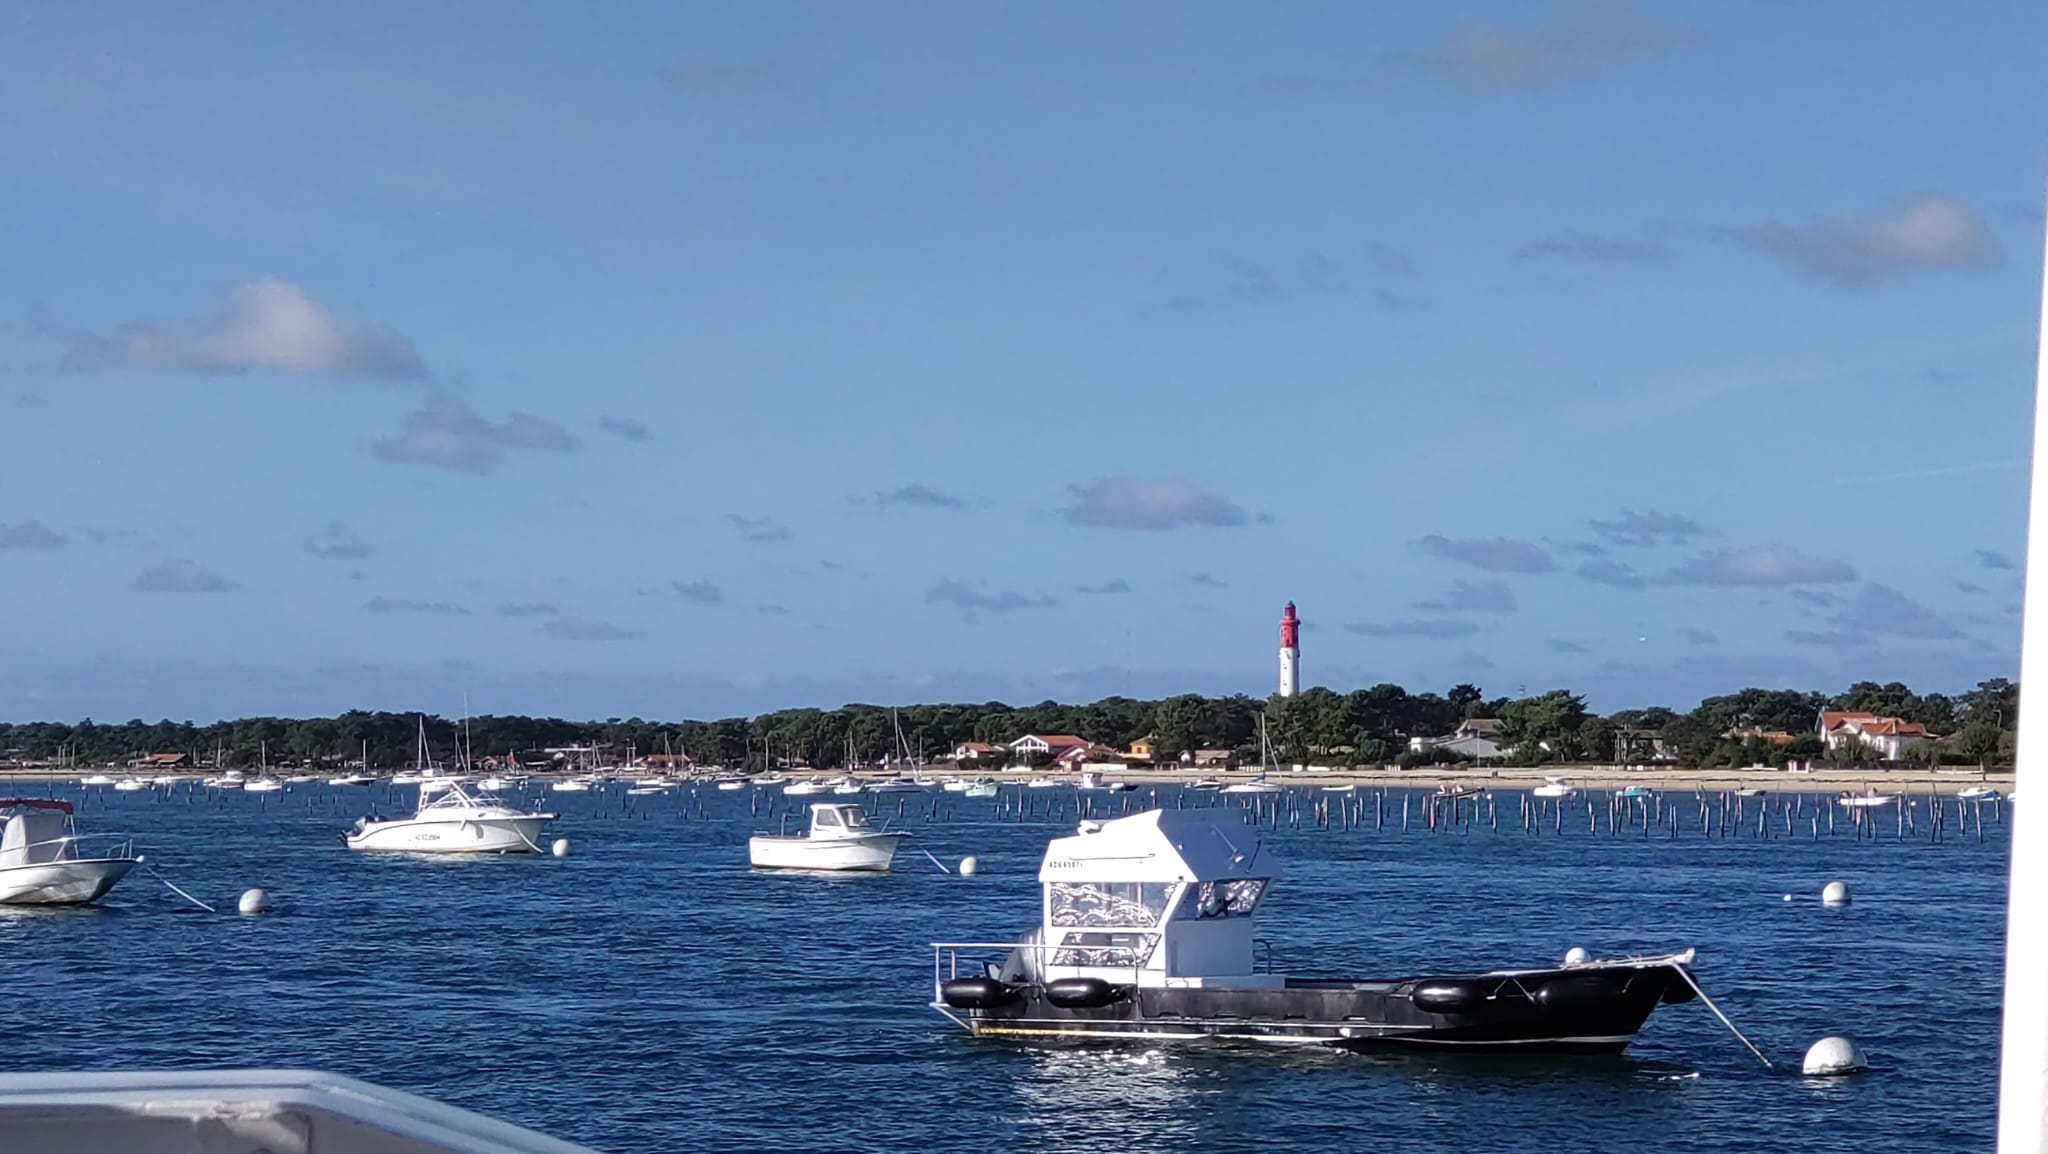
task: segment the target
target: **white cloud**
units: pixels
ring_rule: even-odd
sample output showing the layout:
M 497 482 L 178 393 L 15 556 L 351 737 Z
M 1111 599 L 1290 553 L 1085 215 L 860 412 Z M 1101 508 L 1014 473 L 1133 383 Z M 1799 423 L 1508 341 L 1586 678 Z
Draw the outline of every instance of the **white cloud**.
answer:
M 1162 531 L 1191 526 L 1240 526 L 1252 519 L 1245 510 L 1233 502 L 1180 479 L 1103 478 L 1086 486 L 1070 487 L 1072 504 L 1061 512 L 1070 524 L 1135 531 Z
M 1972 269 L 1989 265 L 1997 256 L 1996 244 L 1981 218 L 1967 206 L 1948 198 L 1933 196 L 1919 198 L 1888 214 L 1862 219 L 1818 218 L 1800 227 L 1775 222 L 1727 230 L 1725 236 L 1737 243 L 1776 258 L 1805 273 L 1842 287 L 1857 287 L 1883 277 L 1921 271 Z
M 180 558 L 167 560 L 143 572 L 134 582 L 134 588 L 140 591 L 160 593 L 216 593 L 225 592 L 233 588 L 233 583 L 216 573 L 205 569 L 192 561 Z
M 1531 89 L 1603 72 L 1633 60 L 1654 58 L 1686 46 L 1692 37 L 1682 31 L 1659 24 L 1643 16 L 1632 4 L 1611 2 L 1589 6 L 1553 23 L 1524 28 L 1477 24 L 1459 30 L 1440 49 L 1407 57 L 1405 62 L 1422 71 L 1477 87 L 1507 90 Z
M 480 472 L 500 462 L 506 450 L 557 451 L 573 448 L 575 442 L 561 426 L 532 414 L 515 413 L 499 423 L 487 420 L 461 402 L 441 396 L 410 416 L 400 432 L 377 443 L 376 454 L 389 461 Z
M 1702 553 L 1675 569 L 1671 576 L 1678 582 L 1719 586 L 1764 587 L 1848 582 L 1855 579 L 1855 571 L 1848 563 L 1833 559 L 1809 557 L 1787 547 L 1775 545 Z
M 350 376 L 404 379 L 425 376 L 425 366 L 404 338 L 379 330 L 348 325 L 287 280 L 264 278 L 235 289 L 211 323 L 195 333 L 180 333 L 148 324 L 130 325 L 108 338 L 87 338 L 74 349 L 73 361 L 222 374 L 262 371 L 311 376 Z

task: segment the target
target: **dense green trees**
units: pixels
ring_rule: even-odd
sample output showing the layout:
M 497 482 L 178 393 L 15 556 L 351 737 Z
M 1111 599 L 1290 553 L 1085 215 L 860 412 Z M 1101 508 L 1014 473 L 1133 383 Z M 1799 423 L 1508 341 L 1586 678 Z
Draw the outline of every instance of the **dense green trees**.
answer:
M 1504 760 L 1517 764 L 1612 760 L 1626 741 L 1654 732 L 1673 758 L 1688 765 L 1742 765 L 1822 756 L 1814 726 L 1821 709 L 1864 709 L 1919 722 L 1949 739 L 1927 746 L 1922 756 L 1978 765 L 2010 762 L 2017 711 L 2017 685 L 1995 678 L 1962 695 L 1918 694 L 1901 683 L 1859 682 L 1838 695 L 1756 687 L 1705 699 L 1687 714 L 1659 706 L 1594 716 L 1579 695 L 1560 689 L 1518 699 L 1488 699 L 1476 685 L 1460 685 L 1441 695 L 1386 683 L 1341 694 L 1318 686 L 1291 698 L 1177 696 L 1154 702 L 1118 697 L 1073 706 L 1050 701 L 1016 708 L 999 702 L 784 710 L 749 718 L 663 722 L 634 718 L 576 722 L 553 718 L 483 716 L 468 721 L 471 747 L 480 756 L 596 744 L 613 755 L 684 752 L 703 762 L 757 767 L 787 761 L 827 768 L 852 760 L 870 762 L 904 751 L 930 761 L 966 741 L 1004 744 L 1026 732 L 1070 733 L 1116 748 L 1150 735 L 1159 761 L 1200 749 L 1229 749 L 1247 761 L 1259 760 L 1262 717 L 1275 761 L 1355 765 L 1429 762 L 1433 755 L 1409 752 L 1410 737 L 1447 734 L 1469 717 L 1498 717 Z M 372 765 L 397 766 L 413 757 L 417 715 L 352 711 L 333 718 L 250 718 L 206 724 L 159 721 L 0 724 L 0 759 L 46 760 L 67 754 L 83 764 L 119 763 L 146 752 L 187 751 L 200 761 L 252 766 L 266 752 L 273 764 L 338 764 L 367 750 Z M 428 735 L 437 756 L 449 757 L 460 722 L 428 716 Z M 1798 735 L 1791 746 L 1728 733 L 1773 730 Z

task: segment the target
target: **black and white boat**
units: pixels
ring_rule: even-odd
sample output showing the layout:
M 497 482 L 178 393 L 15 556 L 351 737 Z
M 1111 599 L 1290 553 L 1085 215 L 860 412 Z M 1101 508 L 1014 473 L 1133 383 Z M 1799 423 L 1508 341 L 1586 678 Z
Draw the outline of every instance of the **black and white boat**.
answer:
M 1281 870 L 1253 827 L 1213 810 L 1151 811 L 1112 820 L 1080 822 L 1077 834 L 1052 840 L 1041 867 L 1042 921 L 1021 943 L 934 943 L 934 1008 L 974 1035 L 1045 1039 L 1214 1038 L 1361 1049 L 1394 1047 L 1612 1053 L 1625 1049 L 1657 1006 L 1692 1000 L 1691 951 L 1655 957 L 1568 961 L 1560 966 L 1384 980 L 1333 979 L 1282 975 L 1262 963 L 1255 915 Z

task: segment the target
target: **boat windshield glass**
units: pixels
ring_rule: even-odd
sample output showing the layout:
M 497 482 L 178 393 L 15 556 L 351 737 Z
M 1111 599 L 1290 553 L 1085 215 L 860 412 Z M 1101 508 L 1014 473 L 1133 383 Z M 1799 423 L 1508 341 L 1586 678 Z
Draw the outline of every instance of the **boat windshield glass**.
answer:
M 1123 926 L 1148 927 L 1156 925 L 1165 913 L 1174 887 L 1171 883 L 1104 883 L 1054 882 L 1047 885 L 1050 924 L 1057 927 L 1090 926 Z
M 863 829 L 870 828 L 865 812 L 858 809 L 851 809 L 844 812 L 844 825 L 850 829 Z
M 1175 914 L 1176 920 L 1190 920 L 1250 916 L 1254 911 L 1270 879 L 1239 879 L 1230 881 L 1200 882 L 1188 887 L 1186 898 L 1181 902 Z
M 814 812 L 814 824 L 823 828 L 840 828 L 841 823 L 838 815 L 835 811 L 828 809 L 819 809 Z

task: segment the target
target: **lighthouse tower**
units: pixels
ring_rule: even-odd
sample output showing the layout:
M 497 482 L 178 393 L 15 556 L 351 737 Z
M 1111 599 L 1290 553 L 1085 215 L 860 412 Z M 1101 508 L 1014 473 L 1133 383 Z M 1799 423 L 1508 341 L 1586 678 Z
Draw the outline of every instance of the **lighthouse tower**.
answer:
M 1279 675 L 1279 696 L 1292 697 L 1299 692 L 1299 624 L 1294 603 L 1288 602 L 1284 608 L 1280 624 Z

